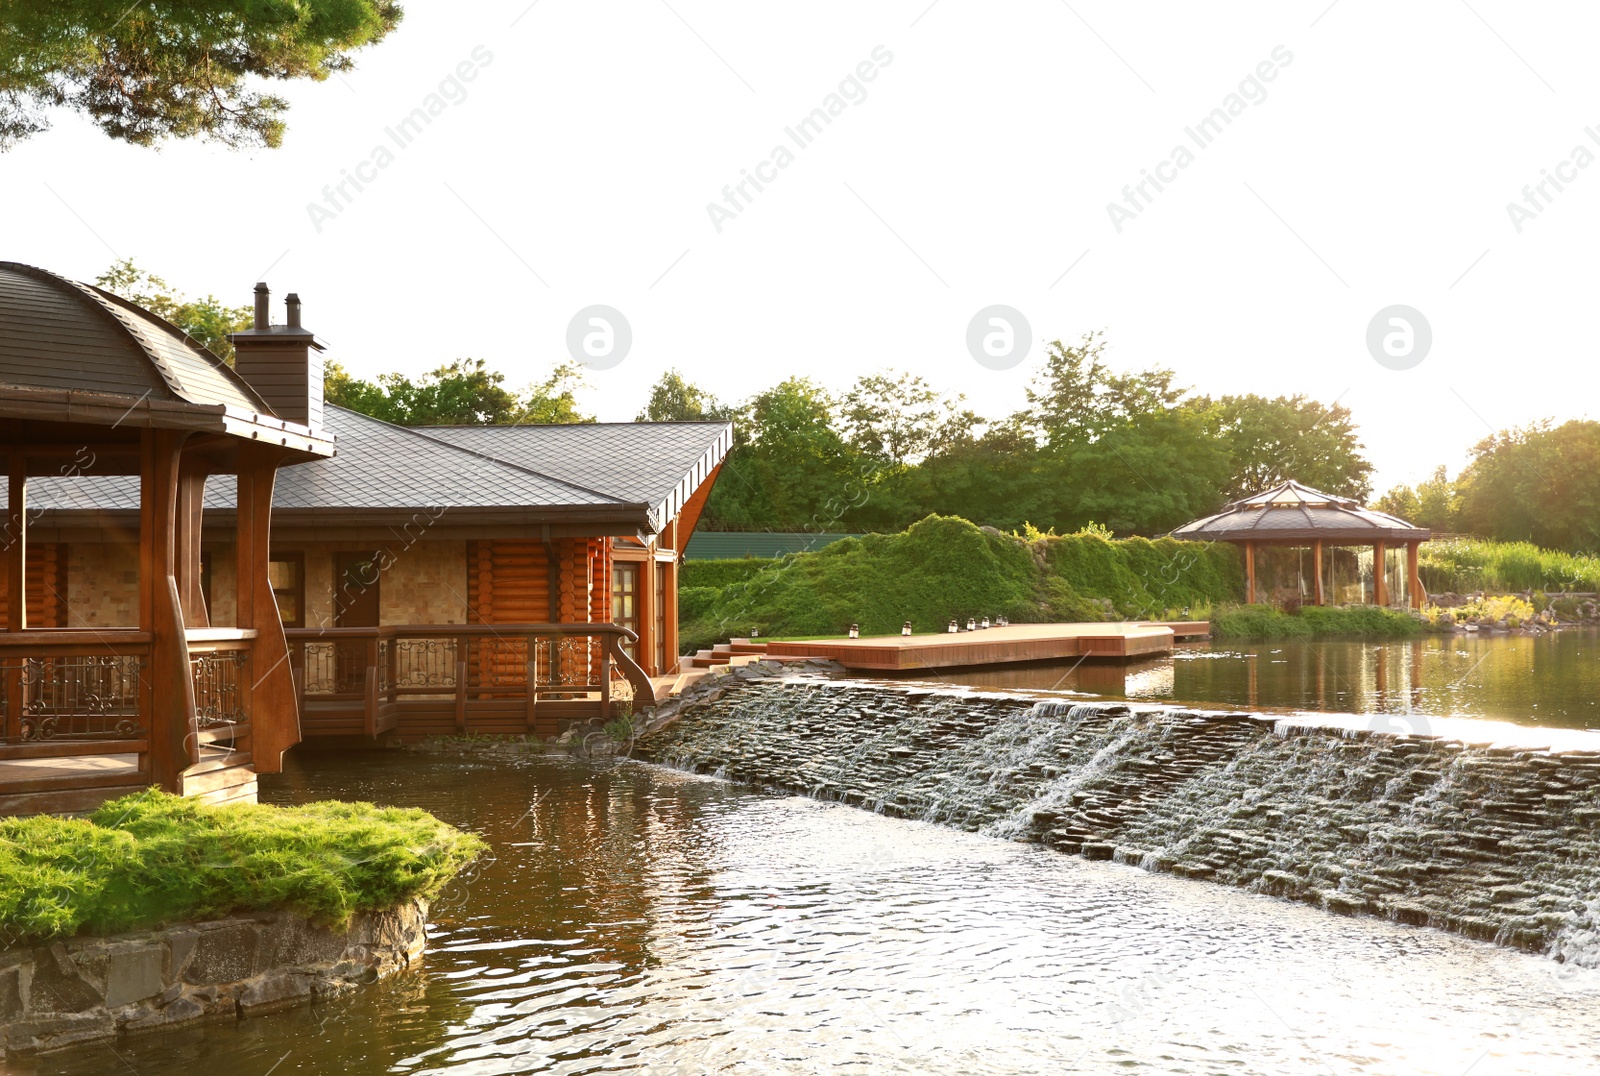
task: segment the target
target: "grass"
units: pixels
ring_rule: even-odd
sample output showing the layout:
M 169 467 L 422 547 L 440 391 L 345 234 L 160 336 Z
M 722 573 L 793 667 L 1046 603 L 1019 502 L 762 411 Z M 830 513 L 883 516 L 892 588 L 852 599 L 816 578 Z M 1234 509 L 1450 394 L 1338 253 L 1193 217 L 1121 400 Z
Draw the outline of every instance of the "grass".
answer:
M 1141 539 L 1112 540 L 1094 532 L 1023 539 L 953 517 L 930 516 L 899 534 L 843 539 L 814 552 L 766 561 L 687 562 L 679 596 L 682 643 L 689 650 L 755 631 L 767 639 L 841 636 L 852 622 L 866 635 L 897 634 L 908 619 L 917 633 L 939 633 L 951 619 L 1005 616 L 1013 623 L 1150 619 L 1181 615 L 1184 609 L 1231 601 L 1242 587 L 1239 553 L 1227 545 Z
M 1419 553 L 1419 574 L 1428 593 L 1517 592 L 1538 590 L 1548 592 L 1600 592 L 1600 557 L 1544 549 L 1527 542 L 1501 542 L 1472 539 L 1454 539 L 1422 543 Z
M 1404 638 L 1420 634 L 1425 628 L 1419 619 L 1406 612 L 1372 606 L 1341 607 L 1305 606 L 1291 613 L 1269 605 L 1256 604 L 1222 607 L 1210 617 L 1213 638 L 1255 641 L 1302 638 Z
M 83 820 L 44 815 L 0 820 L 0 928 L 12 942 L 143 929 L 177 921 L 216 918 L 236 911 L 285 910 L 332 928 L 346 928 L 354 912 L 388 908 L 408 899 L 433 897 L 487 846 L 477 837 L 448 825 L 421 810 L 328 801 L 293 807 L 246 804 L 209 806 L 152 789 L 109 802 Z

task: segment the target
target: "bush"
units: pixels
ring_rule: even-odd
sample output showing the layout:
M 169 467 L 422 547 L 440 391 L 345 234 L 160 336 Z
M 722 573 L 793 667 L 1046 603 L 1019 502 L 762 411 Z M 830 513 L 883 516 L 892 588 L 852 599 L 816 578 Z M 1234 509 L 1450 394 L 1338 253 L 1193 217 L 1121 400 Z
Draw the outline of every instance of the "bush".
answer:
M 722 587 L 744 580 L 774 565 L 774 559 L 748 557 L 737 559 L 713 560 L 685 560 L 679 567 L 679 588 Z
M 1490 591 L 1532 591 L 1559 592 L 1600 590 L 1600 558 L 1544 549 L 1527 542 L 1500 542 L 1472 539 L 1423 542 L 1419 551 L 1419 570 L 1424 586 L 1430 593 Z
M 22 941 L 69 937 L 84 931 L 105 934 L 157 926 L 179 920 L 212 919 L 237 911 L 278 910 L 293 912 L 332 928 L 345 928 L 355 912 L 388 908 L 409 899 L 432 897 L 487 846 L 477 837 L 445 824 L 424 811 L 332 801 L 289 807 L 249 804 L 210 806 L 153 789 L 109 802 L 84 820 L 44 815 L 0 820 L 0 926 Z
M 1423 621 L 1407 612 L 1373 606 L 1333 607 L 1304 606 L 1292 614 L 1268 605 L 1229 606 L 1217 611 L 1211 618 L 1212 633 L 1215 638 L 1245 640 L 1262 640 L 1352 637 L 1369 638 L 1404 638 L 1420 633 Z
M 895 634 L 907 619 L 918 632 L 941 631 L 949 620 L 1003 616 L 1016 623 L 1134 618 L 1155 619 L 1233 599 L 1242 585 L 1239 553 L 1229 545 L 1141 539 L 1114 540 L 1094 531 L 1024 540 L 953 517 L 929 516 L 901 533 L 842 539 L 818 551 L 767 562 L 763 570 L 724 586 L 708 607 L 708 596 L 697 592 L 689 599 L 693 613 L 680 606 L 682 644 L 688 651 L 755 630 L 765 636 L 839 635 L 856 622 L 864 634 Z

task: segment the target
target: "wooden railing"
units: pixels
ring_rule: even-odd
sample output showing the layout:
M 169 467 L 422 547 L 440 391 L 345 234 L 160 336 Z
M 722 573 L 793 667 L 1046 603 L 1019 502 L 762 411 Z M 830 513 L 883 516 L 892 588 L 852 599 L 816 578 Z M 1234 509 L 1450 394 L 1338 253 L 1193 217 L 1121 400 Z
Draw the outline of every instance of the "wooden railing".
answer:
M 542 709 L 556 706 L 565 714 L 590 710 L 603 721 L 612 718 L 614 698 L 628 696 L 640 705 L 655 701 L 649 677 L 625 651 L 624 644 L 638 641 L 634 632 L 616 624 L 429 625 L 287 630 L 289 651 L 303 715 L 336 712 L 361 715 L 359 732 L 370 737 L 395 727 L 400 712 L 447 715 L 456 729 L 469 728 L 469 713 L 495 713 L 503 723 L 518 706 L 525 730 L 537 729 Z M 306 731 L 315 734 L 319 726 L 309 721 Z M 355 728 L 339 725 L 339 730 L 355 732 Z
M 92 743 L 95 750 L 133 750 L 128 744 L 146 739 L 148 730 L 141 708 L 141 676 L 150 652 L 150 636 L 144 632 L 50 631 L 0 633 L 0 757 L 27 757 L 51 753 L 36 749 L 48 745 L 61 745 L 63 754 L 80 753 L 66 748 L 77 743 Z
M 197 744 L 225 746 L 235 751 L 247 751 L 250 727 L 251 650 L 256 633 L 249 630 L 227 629 L 195 629 L 187 633 L 196 708 Z M 198 751 L 191 751 L 190 763 L 200 761 Z

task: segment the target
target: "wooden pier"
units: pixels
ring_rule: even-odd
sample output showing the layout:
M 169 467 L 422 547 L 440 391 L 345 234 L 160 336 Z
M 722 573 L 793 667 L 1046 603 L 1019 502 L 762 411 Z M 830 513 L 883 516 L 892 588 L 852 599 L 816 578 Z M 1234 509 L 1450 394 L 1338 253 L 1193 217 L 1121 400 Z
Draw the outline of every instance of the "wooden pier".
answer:
M 1118 622 L 1010 625 L 968 632 L 798 641 L 773 641 L 765 643 L 764 654 L 773 658 L 821 658 L 835 661 L 851 670 L 893 672 L 1085 658 L 1125 661 L 1170 654 L 1176 639 L 1209 636 L 1209 623 L 1203 622 Z M 761 644 L 740 640 L 734 651 L 749 652 Z

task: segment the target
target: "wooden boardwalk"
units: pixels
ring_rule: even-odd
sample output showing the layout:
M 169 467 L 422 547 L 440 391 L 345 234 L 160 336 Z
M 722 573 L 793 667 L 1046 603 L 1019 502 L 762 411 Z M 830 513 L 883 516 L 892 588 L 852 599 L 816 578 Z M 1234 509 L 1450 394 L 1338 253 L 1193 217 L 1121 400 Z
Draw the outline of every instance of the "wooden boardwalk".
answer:
M 765 643 L 765 654 L 775 658 L 826 658 L 853 670 L 894 672 L 1080 658 L 1131 660 L 1171 653 L 1175 639 L 1208 636 L 1208 622 L 1104 622 L 1090 623 L 1012 625 L 968 632 L 788 642 L 773 641 Z

